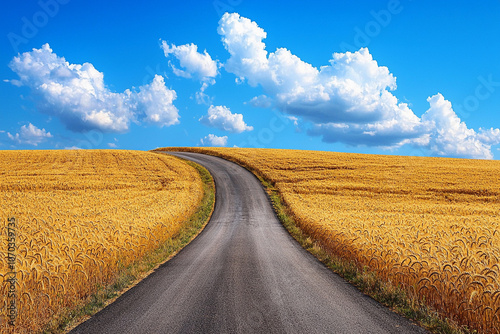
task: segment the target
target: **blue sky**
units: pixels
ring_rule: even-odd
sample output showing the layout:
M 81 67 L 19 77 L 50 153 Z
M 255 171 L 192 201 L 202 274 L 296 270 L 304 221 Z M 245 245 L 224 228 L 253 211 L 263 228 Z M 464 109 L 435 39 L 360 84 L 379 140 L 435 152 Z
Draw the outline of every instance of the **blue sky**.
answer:
M 277 2 L 238 0 L 192 1 L 150 1 L 143 3 L 122 1 L 47 0 L 24 2 L 4 1 L 0 16 L 0 86 L 0 149 L 111 148 L 148 150 L 164 146 L 206 146 L 211 145 L 322 150 L 365 153 L 498 159 L 500 143 L 500 1 L 414 1 L 406 0 L 374 1 L 298 1 Z

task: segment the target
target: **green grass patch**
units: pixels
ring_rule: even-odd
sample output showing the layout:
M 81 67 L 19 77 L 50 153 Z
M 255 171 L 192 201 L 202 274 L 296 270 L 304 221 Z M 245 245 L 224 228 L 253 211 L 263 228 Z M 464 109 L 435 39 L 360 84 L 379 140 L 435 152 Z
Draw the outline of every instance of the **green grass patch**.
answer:
M 140 259 L 119 271 L 114 280 L 107 286 L 98 287 L 97 291 L 74 308 L 63 313 L 60 317 L 53 319 L 41 333 L 63 333 L 68 332 L 79 324 L 86 320 L 112 302 L 147 276 L 155 269 L 170 259 L 197 236 L 201 232 L 208 222 L 212 214 L 215 203 L 215 186 L 211 175 L 205 168 L 193 162 L 182 159 L 188 164 L 197 170 L 202 180 L 203 185 L 204 195 L 200 204 L 196 211 L 185 223 L 177 235 L 163 243 L 155 250 L 146 254 Z

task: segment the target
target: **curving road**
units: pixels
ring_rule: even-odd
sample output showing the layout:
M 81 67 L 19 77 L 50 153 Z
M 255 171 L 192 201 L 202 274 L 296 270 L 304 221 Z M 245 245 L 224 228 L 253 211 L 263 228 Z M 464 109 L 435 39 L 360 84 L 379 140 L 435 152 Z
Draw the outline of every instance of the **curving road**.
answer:
M 277 219 L 261 184 L 250 172 L 231 162 L 215 157 L 192 153 L 173 154 L 194 161 L 206 167 L 213 176 L 216 184 L 216 206 L 211 220 L 203 232 L 176 256 L 100 312 L 74 329 L 71 333 L 233 333 L 427 333 L 424 329 L 416 326 L 364 295 L 328 269 L 307 252 L 290 236 Z

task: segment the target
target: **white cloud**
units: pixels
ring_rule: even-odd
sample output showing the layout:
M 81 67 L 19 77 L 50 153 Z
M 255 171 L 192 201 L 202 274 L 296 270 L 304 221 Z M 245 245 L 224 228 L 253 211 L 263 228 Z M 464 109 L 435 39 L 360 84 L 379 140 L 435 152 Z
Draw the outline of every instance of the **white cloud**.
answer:
M 8 66 L 19 75 L 19 80 L 9 80 L 13 85 L 23 85 L 31 88 L 40 110 L 48 114 L 58 117 L 67 128 L 74 131 L 85 131 L 96 129 L 105 132 L 124 132 L 128 130 L 131 122 L 144 120 L 161 126 L 176 124 L 179 117 L 176 109 L 172 102 L 176 96 L 175 91 L 167 89 L 161 76 L 156 76 L 152 83 L 141 87 L 139 93 L 128 89 L 121 93 L 116 93 L 109 90 L 104 83 L 103 73 L 96 70 L 91 63 L 77 64 L 71 64 L 63 58 L 56 55 L 47 43 L 40 48 L 15 57 Z
M 115 141 L 113 142 L 111 142 L 107 144 L 108 146 L 108 147 L 112 148 L 116 148 L 118 147 L 117 142 L 118 144 L 118 139 L 116 138 L 112 139 Z
M 179 123 L 179 118 L 178 109 L 172 104 L 176 97 L 176 91 L 167 89 L 163 77 L 159 75 L 155 75 L 152 83 L 141 87 L 135 98 L 138 104 L 138 108 L 144 112 L 144 121 L 153 124 L 155 124 L 161 127 L 174 125 Z
M 479 131 L 478 136 L 477 136 L 480 141 L 486 144 L 493 145 L 495 145 L 500 144 L 500 129 L 494 129 L 492 128 L 488 129 L 484 129 L 480 128 Z
M 243 115 L 235 113 L 236 114 L 231 113 L 230 109 L 225 106 L 215 106 L 211 105 L 208 110 L 207 115 L 200 118 L 199 121 L 205 125 L 217 128 L 221 130 L 227 131 L 235 133 L 240 133 L 246 131 L 252 131 L 254 127 L 246 125 L 243 119 Z
M 200 140 L 200 144 L 203 146 L 216 146 L 214 147 L 226 146 L 227 144 L 228 137 L 224 136 L 220 137 L 213 134 L 208 134 L 210 135 L 206 136 Z
M 217 76 L 219 66 L 217 61 L 212 59 L 205 49 L 203 54 L 198 52 L 198 47 L 194 44 L 188 44 L 177 46 L 175 44 L 169 45 L 166 41 L 162 41 L 161 46 L 167 59 L 171 54 L 178 60 L 180 65 L 183 69 L 178 69 L 172 63 L 171 66 L 176 75 L 188 78 L 195 77 L 202 81 L 206 81 Z
M 200 104 L 210 105 L 212 103 L 213 99 L 213 98 L 209 96 L 202 91 L 200 91 L 195 93 L 195 98 L 197 103 Z
M 64 147 L 65 150 L 81 150 L 82 148 L 76 146 L 73 146 L 69 147 Z
M 430 107 L 422 117 L 422 121 L 430 134 L 428 145 L 432 151 L 439 155 L 446 156 L 464 157 L 484 159 L 492 159 L 491 145 L 500 143 L 500 129 L 480 130 L 479 134 L 474 129 L 469 129 L 465 123 L 461 121 L 454 111 L 450 102 L 444 99 L 440 93 L 426 99 L 430 103 Z
M 257 96 L 251 99 L 249 102 L 252 106 L 259 108 L 268 108 L 272 107 L 273 103 L 273 100 L 269 97 L 265 95 L 259 95 L 261 96 Z
M 196 93 L 195 97 L 198 104 L 210 104 L 212 99 L 204 93 L 209 86 L 215 84 L 215 78 L 219 73 L 220 64 L 217 60 L 213 60 L 206 50 L 202 53 L 198 53 L 198 46 L 194 44 L 188 44 L 177 46 L 174 44 L 169 45 L 166 41 L 162 41 L 161 46 L 164 52 L 165 57 L 169 58 L 172 54 L 178 61 L 181 68 L 176 67 L 170 60 L 169 63 L 175 75 L 186 78 L 194 78 L 200 80 L 202 84 L 200 91 Z
M 298 126 L 298 121 L 299 119 L 297 117 L 293 116 L 286 116 L 286 118 L 292 121 L 293 121 L 294 126 Z
M 267 33 L 254 22 L 235 13 L 231 14 L 225 13 L 219 22 L 218 33 L 222 36 L 222 40 L 231 57 L 226 62 L 224 66 L 226 70 L 237 75 L 240 82 L 246 77 L 250 85 L 255 86 L 264 82 L 269 81 L 269 71 L 270 69 L 265 48 L 265 44 L 261 41 L 267 37 Z
M 366 47 L 356 52 L 334 53 L 328 65 L 317 68 L 303 61 L 285 48 L 280 48 L 269 54 L 263 41 L 268 34 L 254 22 L 236 13 L 225 13 L 219 22 L 218 32 L 222 37 L 222 41 L 230 56 L 224 66 L 227 71 L 236 75 L 239 83 L 246 79 L 250 86 L 261 86 L 266 95 L 252 99 L 250 103 L 255 106 L 269 106 L 267 102 L 272 100 L 275 106 L 283 112 L 312 123 L 312 128 L 308 131 L 309 135 L 321 136 L 324 142 L 341 142 L 352 145 L 364 145 L 388 148 L 396 148 L 406 144 L 428 148 L 436 155 L 491 158 L 491 146 L 500 142 L 500 129 L 480 130 L 478 134 L 460 121 L 454 112 L 446 112 L 446 108 L 433 106 L 435 97 L 430 98 L 431 110 L 421 120 L 405 103 L 401 103 L 392 93 L 396 88 L 396 79 L 387 67 L 378 65 Z M 454 134 L 458 136 L 455 147 L 452 142 Z
M 401 146 L 419 141 L 425 135 L 424 128 L 417 116 L 404 104 L 400 110 L 389 117 L 375 122 L 341 122 L 315 123 L 313 127 L 309 132 L 310 135 L 318 135 L 323 136 L 323 141 L 331 143 L 334 142 L 343 142 L 350 145 L 357 145 L 378 146 L 388 148 L 396 148 Z
M 356 52 L 334 53 L 329 65 L 316 68 L 300 59 L 285 48 L 279 48 L 273 53 L 268 53 L 262 40 L 267 35 L 256 23 L 235 13 L 226 14 L 220 19 L 218 31 L 230 56 L 224 68 L 241 78 L 246 78 L 251 86 L 261 85 L 269 96 L 257 97 L 252 100 L 253 104 L 268 106 L 271 97 L 282 111 L 291 115 L 299 116 L 320 126 L 314 133 L 319 135 L 326 129 L 336 129 L 335 124 L 348 124 L 349 134 L 353 131 L 357 134 L 351 138 L 354 142 L 373 139 L 373 133 L 385 136 L 384 143 L 390 145 L 398 145 L 403 141 L 399 138 L 390 139 L 389 132 L 404 132 L 403 138 L 418 136 L 419 118 L 403 103 L 399 103 L 390 91 L 396 89 L 396 80 L 387 67 L 379 66 L 367 49 L 363 48 Z M 404 125 L 393 124 L 399 121 L 405 121 Z M 326 138 L 329 142 L 335 138 Z
M 7 135 L 11 140 L 19 144 L 27 144 L 36 146 L 48 138 L 54 137 L 48 132 L 44 129 L 40 129 L 33 125 L 34 124 L 29 123 L 28 126 L 24 125 L 20 128 L 20 132 L 13 135 L 8 132 Z

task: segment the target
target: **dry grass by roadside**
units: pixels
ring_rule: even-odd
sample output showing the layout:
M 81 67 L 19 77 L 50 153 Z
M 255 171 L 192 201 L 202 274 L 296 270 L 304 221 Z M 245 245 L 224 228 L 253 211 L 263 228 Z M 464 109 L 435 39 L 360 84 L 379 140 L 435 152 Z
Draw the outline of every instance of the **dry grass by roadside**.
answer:
M 53 333 L 68 332 L 79 324 L 87 319 L 114 301 L 121 295 L 133 287 L 164 263 L 172 258 L 196 237 L 204 228 L 209 221 L 215 206 L 215 186 L 212 178 L 209 172 L 203 167 L 190 161 L 183 160 L 188 164 L 196 169 L 200 175 L 203 183 L 203 189 L 204 195 L 195 213 L 187 220 L 178 234 L 171 239 L 169 241 L 123 270 L 122 274 L 111 284 L 101 289 L 79 308 L 68 312 L 66 316 L 62 318 L 62 321 L 55 321 L 53 326 L 44 331 L 47 333 Z

